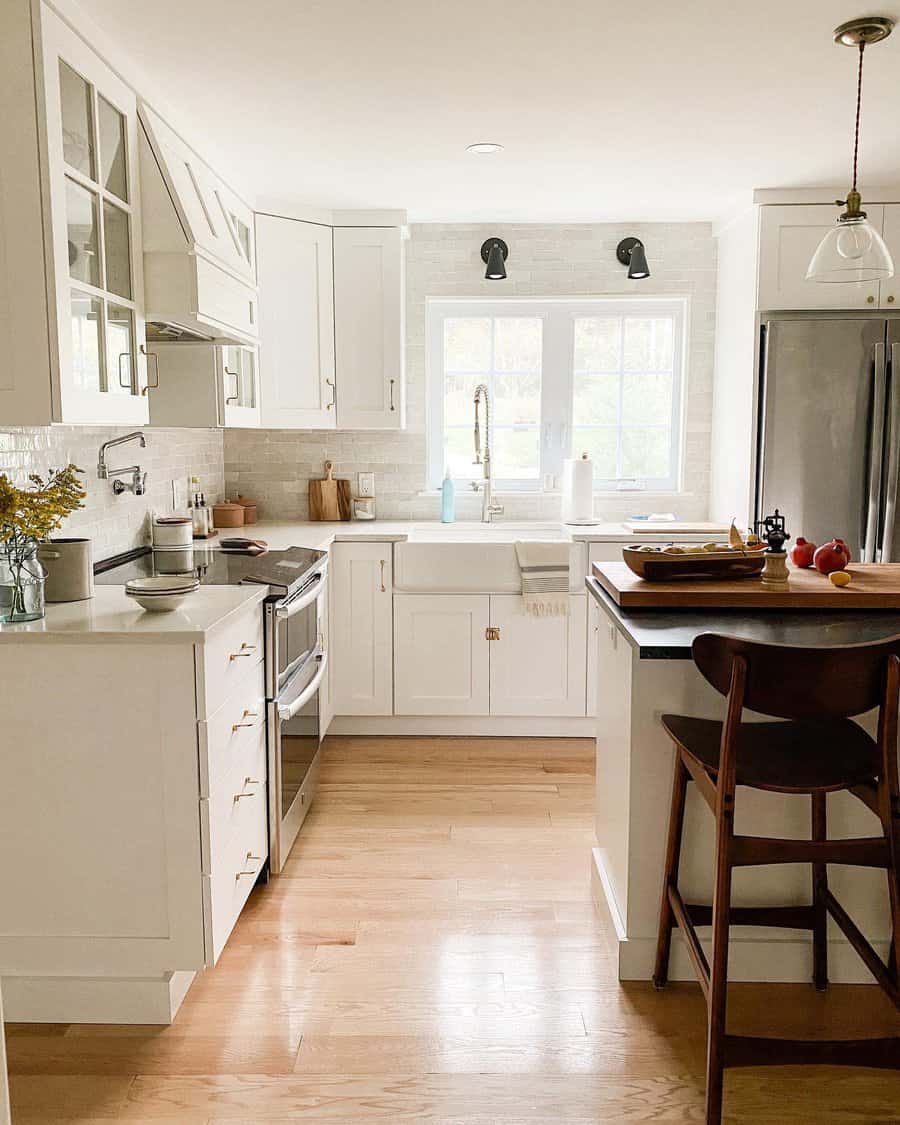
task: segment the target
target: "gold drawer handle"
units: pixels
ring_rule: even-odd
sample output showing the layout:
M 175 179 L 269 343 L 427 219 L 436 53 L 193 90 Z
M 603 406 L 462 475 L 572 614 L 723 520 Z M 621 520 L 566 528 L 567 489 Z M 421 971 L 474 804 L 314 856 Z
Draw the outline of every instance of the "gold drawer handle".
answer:
M 233 799 L 235 803 L 244 798 L 253 797 L 257 795 L 253 792 L 240 792 L 242 793 L 235 794 Z
M 244 786 L 253 785 L 259 785 L 260 781 L 254 778 L 250 777 L 245 777 L 244 782 Z
M 229 660 L 233 661 L 238 658 L 252 655 L 257 649 L 257 645 L 246 642 L 242 644 L 240 651 L 229 655 Z
M 252 721 L 240 721 L 231 725 L 233 733 L 242 728 L 252 727 L 256 724 Z M 244 710 L 242 718 L 254 720 L 259 717 L 259 713 L 255 711 Z
M 236 881 L 243 877 L 257 877 L 257 872 L 253 870 L 249 871 L 243 870 L 236 873 Z M 252 853 L 248 852 L 245 857 L 245 862 L 261 862 L 261 857 L 253 855 Z
M 386 592 L 385 577 L 386 560 L 380 560 L 380 589 L 382 593 Z
M 243 877 L 256 877 L 258 873 L 255 871 L 238 871 L 235 877 L 236 881 Z

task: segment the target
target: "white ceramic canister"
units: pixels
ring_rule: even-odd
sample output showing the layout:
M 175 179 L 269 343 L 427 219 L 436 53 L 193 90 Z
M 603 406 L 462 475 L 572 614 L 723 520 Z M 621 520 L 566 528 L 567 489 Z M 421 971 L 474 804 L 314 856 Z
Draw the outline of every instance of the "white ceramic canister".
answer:
M 158 549 L 182 549 L 193 546 L 193 529 L 191 519 L 186 517 L 154 517 L 152 525 L 153 548 Z

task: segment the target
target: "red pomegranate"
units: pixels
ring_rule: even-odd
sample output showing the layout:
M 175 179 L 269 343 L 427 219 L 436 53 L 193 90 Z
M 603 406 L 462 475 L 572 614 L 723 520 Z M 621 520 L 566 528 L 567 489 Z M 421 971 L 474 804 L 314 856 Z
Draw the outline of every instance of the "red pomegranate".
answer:
M 791 560 L 794 565 L 799 568 L 808 568 L 812 566 L 815 552 L 816 552 L 816 544 L 808 541 L 801 536 L 796 539 L 795 544 L 792 548 L 790 554 Z
M 845 570 L 849 561 L 849 549 L 841 541 L 833 540 L 822 545 L 815 551 L 813 559 L 814 566 L 821 574 L 826 575 L 838 570 Z

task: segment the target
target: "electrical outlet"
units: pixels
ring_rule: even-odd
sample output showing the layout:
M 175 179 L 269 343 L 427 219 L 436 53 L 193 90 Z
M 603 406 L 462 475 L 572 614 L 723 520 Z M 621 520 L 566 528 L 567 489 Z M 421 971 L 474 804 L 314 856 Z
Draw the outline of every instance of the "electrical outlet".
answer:
M 374 497 L 375 493 L 375 476 L 374 472 L 360 472 L 358 475 L 358 497 Z

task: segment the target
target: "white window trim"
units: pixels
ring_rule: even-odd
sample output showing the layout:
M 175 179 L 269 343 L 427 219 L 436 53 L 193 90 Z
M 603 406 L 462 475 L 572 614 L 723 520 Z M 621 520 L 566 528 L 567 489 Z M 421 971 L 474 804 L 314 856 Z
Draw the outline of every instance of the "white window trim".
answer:
M 675 316 L 673 348 L 674 360 L 671 429 L 673 449 L 672 473 L 669 477 L 595 482 L 595 494 L 638 491 L 656 494 L 679 493 L 682 485 L 686 428 L 684 422 L 688 375 L 688 353 L 690 334 L 690 298 L 684 295 L 656 295 L 644 297 L 624 296 L 545 298 L 524 297 L 511 299 L 426 297 L 426 432 L 428 488 L 439 488 L 444 473 L 443 454 L 443 319 L 449 316 L 541 316 L 543 325 L 541 472 L 537 481 L 498 481 L 498 488 L 504 491 L 558 492 L 565 458 L 578 452 L 569 450 L 569 436 L 572 431 L 574 344 L 573 320 L 580 316 L 601 315 L 605 306 L 617 316 Z M 546 372 L 561 372 L 564 385 L 553 386 Z M 456 480 L 459 485 L 480 479 L 477 469 L 472 476 Z

